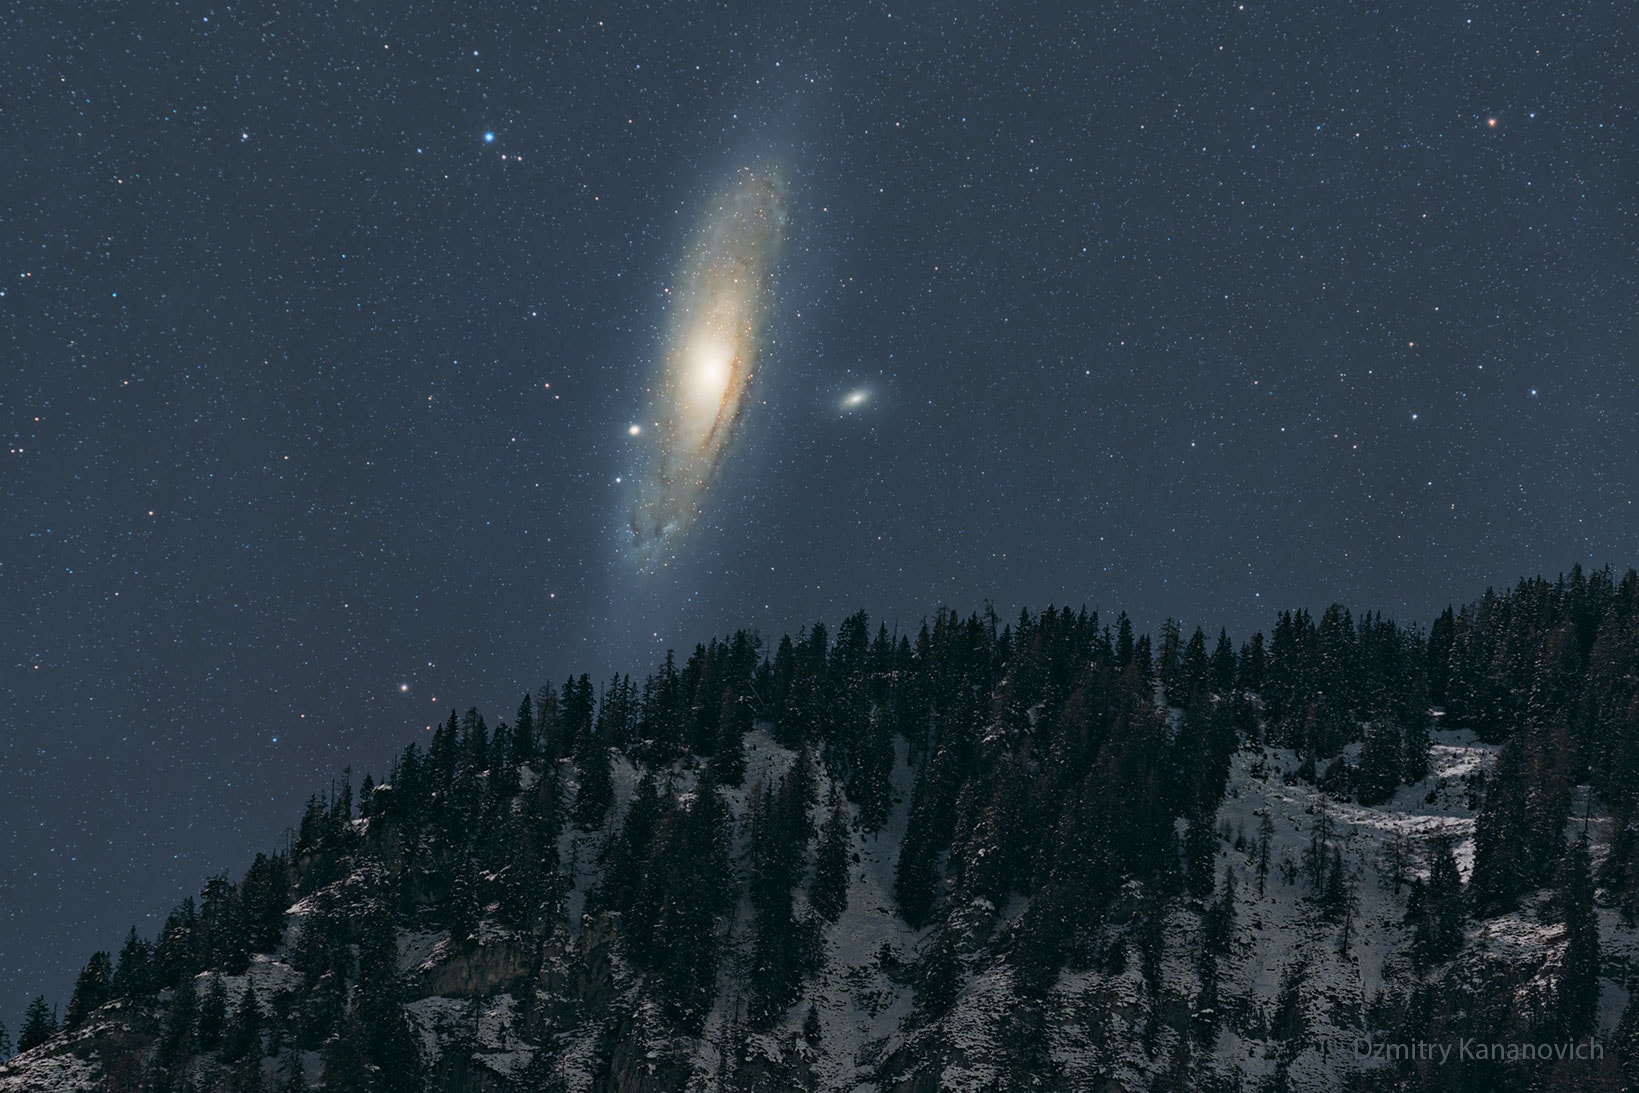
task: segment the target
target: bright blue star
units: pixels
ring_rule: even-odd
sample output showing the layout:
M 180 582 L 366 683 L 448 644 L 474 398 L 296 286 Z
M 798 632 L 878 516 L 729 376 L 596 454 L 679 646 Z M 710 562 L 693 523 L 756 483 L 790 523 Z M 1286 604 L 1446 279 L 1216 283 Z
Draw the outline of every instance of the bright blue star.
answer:
M 483 135 L 483 139 L 485 143 L 492 143 L 495 139 L 495 134 L 492 132 L 485 132 Z

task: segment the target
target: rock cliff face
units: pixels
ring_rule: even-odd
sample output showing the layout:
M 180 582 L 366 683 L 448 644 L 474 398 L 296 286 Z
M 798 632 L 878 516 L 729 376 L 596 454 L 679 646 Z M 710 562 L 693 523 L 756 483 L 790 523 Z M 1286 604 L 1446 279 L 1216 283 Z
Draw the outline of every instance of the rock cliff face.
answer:
M 1234 753 L 1213 834 L 1214 888 L 1160 899 L 1134 880 L 1112 898 L 1083 950 L 1046 985 L 1024 983 L 1013 956 L 1030 903 L 1017 895 L 1000 907 L 981 897 L 951 909 L 938 928 L 913 929 L 894 911 L 893 878 L 910 807 L 911 777 L 903 741 L 896 757 L 893 808 L 878 830 L 849 832 L 846 909 L 818 928 L 816 948 L 791 1001 L 761 1020 L 750 1012 L 760 958 L 747 862 L 768 793 L 799 759 L 760 730 L 749 735 L 745 784 L 725 790 L 735 900 L 715 921 L 721 951 L 704 1010 L 679 1022 L 655 973 L 632 963 L 634 922 L 619 910 L 587 910 L 646 769 L 618 760 L 610 820 L 594 829 L 564 828 L 558 849 L 565 879 L 560 919 L 524 928 L 504 925 L 499 903 L 481 907 L 472 931 L 459 938 L 424 913 L 393 915 L 393 1004 L 409 1034 L 400 1049 L 348 1074 L 339 1041 L 381 1035 L 370 1026 L 341 1023 L 323 1046 L 303 1041 L 304 1015 L 325 998 L 326 982 L 302 934 L 373 882 L 357 873 L 339 876 L 286 911 L 284 941 L 234 973 L 202 971 L 184 1002 L 176 989 L 103 1005 L 84 1024 L 0 1065 L 0 1093 L 170 1089 L 421 1088 L 464 1093 L 534 1090 L 663 1093 L 685 1090 L 880 1090 L 893 1093 L 1007 1089 L 1096 1090 L 1388 1088 L 1419 1066 L 1425 1081 L 1480 1088 L 1481 1064 L 1393 1058 L 1430 1036 L 1434 1054 L 1473 1030 L 1454 1015 L 1468 1005 L 1498 1032 L 1541 1028 L 1532 1018 L 1551 1006 L 1568 939 L 1547 892 L 1530 893 L 1515 910 L 1468 922 L 1458 956 L 1434 963 L 1414 959 L 1407 898 L 1429 878 L 1419 844 L 1439 834 L 1465 875 L 1472 865 L 1475 787 L 1495 761 L 1495 749 L 1461 732 L 1435 733 L 1429 776 L 1374 808 L 1338 801 L 1298 778 L 1296 753 L 1247 742 Z M 1616 1074 L 1623 970 L 1634 965 L 1636 934 L 1612 909 L 1596 912 L 1603 966 L 1596 1041 L 1607 1060 L 1566 1064 L 1564 1081 L 1601 1082 Z M 264 1015 L 253 1048 L 232 1059 L 226 1037 L 212 1047 L 195 1026 L 178 1042 L 177 1007 L 200 1006 L 219 980 L 230 1021 L 250 992 Z M 1304 875 L 1319 855 L 1339 873 L 1345 904 L 1332 908 Z M 700 788 L 694 763 L 669 764 L 664 792 L 685 803 Z M 833 783 L 821 769 L 809 800 L 814 829 L 824 824 Z M 356 1015 L 370 1012 L 356 980 L 335 1004 Z M 352 960 L 362 969 L 370 942 L 355 929 Z M 797 921 L 810 921 L 804 888 L 793 893 Z M 573 802 L 572 766 L 557 772 Z

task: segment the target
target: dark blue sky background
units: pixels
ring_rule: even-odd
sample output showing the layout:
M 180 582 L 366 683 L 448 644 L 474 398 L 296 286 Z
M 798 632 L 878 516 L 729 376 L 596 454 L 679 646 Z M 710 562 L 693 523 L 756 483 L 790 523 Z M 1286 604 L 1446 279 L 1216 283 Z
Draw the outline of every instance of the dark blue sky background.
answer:
M 1635 297 L 1639 213 L 1632 13 L 1611 2 L 1560 9 L 1396 2 L 1376 6 L 1118 3 L 1073 5 L 438 5 L 38 5 L 0 21 L 0 489 L 0 1020 L 13 1028 L 34 992 L 64 1002 L 76 969 L 135 923 L 146 934 L 212 871 L 240 872 L 343 767 L 375 771 L 453 705 L 507 717 L 522 692 L 570 673 L 646 672 L 664 653 L 743 625 L 777 635 L 857 610 L 910 627 L 936 607 L 1083 605 L 1153 628 L 1168 615 L 1243 639 L 1282 607 L 1340 602 L 1416 621 L 1522 575 L 1639 560 Z M 666 290 L 697 218 L 739 165 L 773 161 L 789 176 L 792 219 L 746 432 L 673 567 L 654 577 L 632 572 L 620 537 L 632 422 L 657 364 Z

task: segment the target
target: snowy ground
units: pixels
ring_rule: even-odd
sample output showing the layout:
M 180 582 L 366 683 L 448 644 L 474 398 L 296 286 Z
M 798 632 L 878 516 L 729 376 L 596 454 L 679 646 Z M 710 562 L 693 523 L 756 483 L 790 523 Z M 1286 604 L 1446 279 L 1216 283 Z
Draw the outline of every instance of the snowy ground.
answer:
M 845 803 L 854 823 L 851 855 L 854 859 L 847 910 L 824 931 L 825 957 L 823 968 L 805 987 L 805 996 L 773 1033 L 755 1038 L 753 1046 L 777 1060 L 796 1038 L 810 1003 L 817 1009 L 821 1026 L 820 1050 L 811 1061 L 824 1089 L 852 1089 L 866 1081 L 911 1009 L 911 989 L 894 983 L 881 968 L 877 957 L 884 944 L 903 961 L 911 959 L 925 932 L 912 933 L 893 911 L 893 880 L 898 851 L 907 824 L 914 776 L 909 764 L 906 741 L 896 740 L 892 811 L 879 831 L 867 834 L 857 828 L 857 808 Z M 796 754 L 780 747 L 761 731 L 747 737 L 751 768 L 766 770 L 768 780 L 794 763 Z M 824 823 L 832 782 L 820 767 L 812 816 L 816 829 Z M 798 892 L 797 916 L 808 913 L 804 896 Z M 754 786 L 754 777 L 748 773 L 747 788 Z M 713 1013 L 719 1022 L 728 1015 Z M 740 918 L 748 924 L 749 911 Z
M 1217 1050 L 1195 1064 L 1255 1088 L 1273 1075 L 1280 1046 L 1269 1029 L 1282 983 L 1298 968 L 1309 1044 L 1290 1063 L 1293 1088 L 1338 1090 L 1351 1072 L 1373 1064 L 1353 1056 L 1373 996 L 1407 974 L 1406 884 L 1395 890 L 1384 865 L 1395 842 L 1414 846 L 1406 877 L 1424 874 L 1420 844 L 1437 831 L 1450 836 L 1463 877 L 1472 870 L 1475 792 L 1495 749 L 1459 731 L 1435 733 L 1428 777 L 1376 808 L 1337 802 L 1293 776 L 1299 759 L 1291 750 L 1253 746 L 1236 752 L 1218 816 L 1218 885 L 1231 870 L 1237 882 L 1235 939 L 1220 963 Z M 533 994 L 420 998 L 406 1008 L 427 1064 L 456 1049 L 502 1080 L 521 1077 L 532 1063 L 548 1063 L 567 1090 L 591 1089 L 597 1079 L 603 1022 L 549 988 L 601 962 L 599 990 L 631 1018 L 642 1057 L 652 1062 L 682 1050 L 702 1092 L 722 1072 L 750 947 L 750 900 L 744 895 L 728 926 L 717 1003 L 697 1041 L 670 1042 L 644 1006 L 606 926 L 581 916 L 598 877 L 608 832 L 617 830 L 642 774 L 627 759 L 616 759 L 613 816 L 597 833 L 566 825 L 559 841 L 560 860 L 569 877 L 569 932 L 548 948 L 543 978 Z M 912 931 L 894 914 L 892 892 L 897 852 L 907 824 L 913 778 L 902 739 L 895 755 L 893 807 L 881 831 L 852 833 L 852 879 L 846 911 L 823 931 L 823 961 L 798 1002 L 771 1031 L 752 1036 L 738 1065 L 764 1068 L 771 1075 L 805 1074 L 822 1090 L 864 1093 L 898 1070 L 920 1066 L 930 1029 L 918 1029 L 914 992 L 884 966 L 883 951 L 902 968 L 915 963 L 931 931 Z M 1119 969 L 1064 972 L 1044 1002 L 1041 1023 L 1052 1062 L 1068 1087 L 1146 1088 L 1167 1066 L 1196 1003 L 1203 902 L 1179 899 L 1165 921 L 1160 995 L 1151 992 L 1124 919 L 1113 915 L 1110 938 L 1127 953 Z M 1003 939 L 1025 906 L 1017 896 L 999 910 L 980 900 L 954 917 L 977 941 L 962 953 L 967 977 L 952 1009 L 937 1019 L 941 1090 L 980 1090 L 1007 1086 L 1020 1047 L 1011 1029 L 1023 1006 L 1009 965 L 985 939 Z M 1564 932 L 1532 897 L 1517 912 L 1470 924 L 1465 951 L 1513 958 L 1537 968 L 1546 991 Z M 100 1069 L 81 1033 L 62 1048 L 21 1057 L 0 1071 L 0 1093 L 101 1089 Z M 1322 813 L 1328 818 L 1357 900 L 1346 949 L 1340 924 L 1323 918 L 1303 869 L 1304 853 Z M 751 801 L 790 770 L 797 757 L 760 727 L 746 737 L 747 775 L 743 786 L 724 790 L 734 819 L 732 852 L 737 871 L 747 862 Z M 1600 1017 L 1608 1032 L 1628 999 L 1618 981 L 1639 967 L 1639 942 L 1613 910 L 1600 909 L 1601 942 L 1606 974 Z M 231 1006 L 252 986 L 263 1001 L 300 985 L 300 975 L 281 959 L 258 955 L 244 975 L 221 977 Z M 399 969 L 407 972 L 438 961 L 450 946 L 444 932 L 414 931 L 399 936 Z M 699 764 L 685 759 L 656 774 L 665 792 L 687 795 L 697 784 Z M 1266 815 L 1272 824 L 1268 875 L 1258 892 L 1258 828 Z M 811 818 L 822 826 L 833 784 L 820 766 Z M 821 1025 L 817 1045 L 805 1043 L 800 1030 L 811 1005 Z M 305 900 L 290 909 L 291 939 L 312 906 Z M 1134 881 L 1116 902 L 1136 904 L 1141 891 Z M 111 1005 L 96 1020 L 119 1023 L 122 1009 Z M 1608 817 L 1593 813 L 1589 821 L 1599 838 Z M 804 892 L 797 890 L 796 913 L 807 915 Z M 539 1046 L 525 1036 L 526 1026 L 542 1033 Z M 572 801 L 573 765 L 563 764 Z

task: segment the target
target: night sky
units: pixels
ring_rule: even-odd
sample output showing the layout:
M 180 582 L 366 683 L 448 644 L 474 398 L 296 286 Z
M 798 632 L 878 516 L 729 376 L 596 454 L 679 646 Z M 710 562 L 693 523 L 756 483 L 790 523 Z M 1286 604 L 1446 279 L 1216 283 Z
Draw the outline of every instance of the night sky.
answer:
M 1114 3 L 1087 6 L 738 3 L 723 5 L 25 5 L 0 18 L 0 490 L 0 1020 L 13 1029 L 34 992 L 63 1003 L 86 956 L 160 920 L 213 871 L 241 872 L 344 767 L 376 773 L 453 706 L 509 718 L 522 692 L 574 673 L 648 672 L 663 654 L 742 626 L 777 635 L 857 610 L 908 628 L 937 607 L 1085 605 L 1153 629 L 1168 615 L 1243 639 L 1285 607 L 1344 603 L 1425 624 L 1443 607 L 1524 575 L 1639 561 L 1635 291 L 1639 208 L 1634 25 L 1627 5 Z M 668 566 L 638 573 L 626 529 L 636 424 L 656 375 L 673 279 L 713 197 L 745 166 L 782 171 L 790 216 L 740 436 Z

